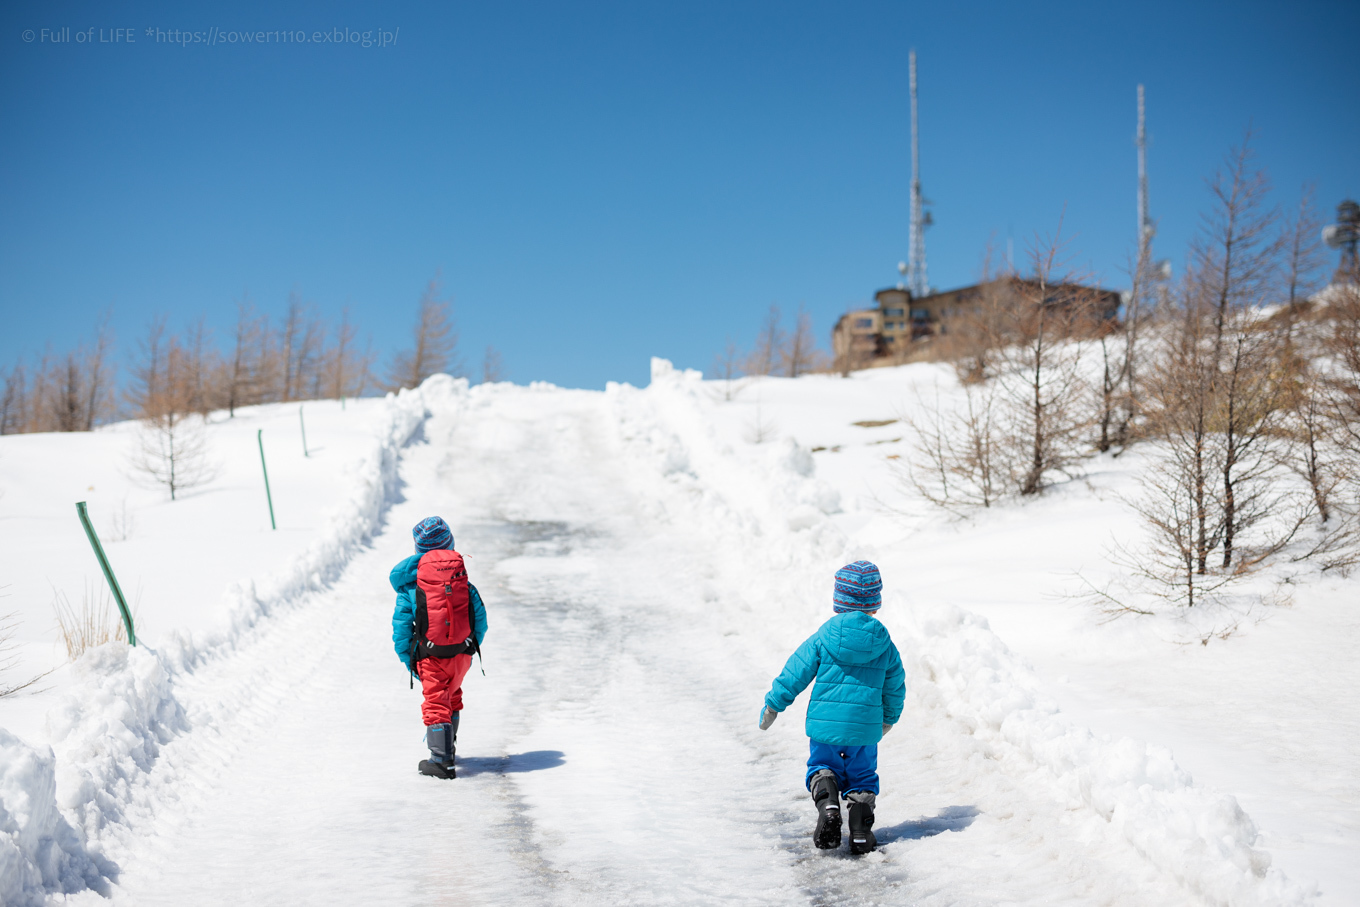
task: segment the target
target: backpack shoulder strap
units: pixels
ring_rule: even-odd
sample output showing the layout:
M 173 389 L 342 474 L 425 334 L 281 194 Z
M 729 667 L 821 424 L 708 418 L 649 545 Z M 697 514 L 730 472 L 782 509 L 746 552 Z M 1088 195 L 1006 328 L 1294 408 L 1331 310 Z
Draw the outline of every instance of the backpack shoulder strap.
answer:
M 480 594 L 475 592 L 475 587 L 469 582 L 469 588 L 467 608 L 467 616 L 469 628 L 469 641 L 471 642 L 472 650 L 477 656 L 481 672 L 485 677 L 485 672 L 478 639 L 473 608 L 473 602 L 474 594 L 480 601 Z

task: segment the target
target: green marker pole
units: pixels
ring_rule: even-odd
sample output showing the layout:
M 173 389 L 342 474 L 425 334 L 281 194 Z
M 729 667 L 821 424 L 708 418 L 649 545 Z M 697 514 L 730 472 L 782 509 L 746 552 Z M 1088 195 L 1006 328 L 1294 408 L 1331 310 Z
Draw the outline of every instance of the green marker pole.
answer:
M 257 439 L 259 446 L 260 455 L 271 521 L 271 529 L 277 530 L 272 502 L 272 496 L 270 489 L 264 452 L 262 438 L 262 428 L 257 431 Z
M 136 646 L 135 632 L 132 618 L 125 599 L 89 517 L 86 502 L 78 502 L 76 505 L 79 518 L 96 556 L 122 617 L 130 646 Z
M 308 453 L 305 431 L 305 420 L 303 414 L 303 406 L 300 405 L 299 410 L 299 414 L 301 429 L 301 434 L 304 451 L 304 457 L 309 457 L 309 451 Z

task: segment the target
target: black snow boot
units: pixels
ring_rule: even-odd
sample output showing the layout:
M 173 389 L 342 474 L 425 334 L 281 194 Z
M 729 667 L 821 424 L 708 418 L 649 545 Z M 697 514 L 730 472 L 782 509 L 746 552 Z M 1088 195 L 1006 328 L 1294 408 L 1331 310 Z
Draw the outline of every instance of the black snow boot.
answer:
M 874 823 L 875 794 L 867 791 L 856 791 L 848 793 L 846 797 L 849 804 L 849 820 L 850 850 L 852 854 L 863 854 L 874 850 L 876 846 L 876 838 L 872 830 Z
M 818 812 L 818 817 L 814 833 L 814 845 L 820 849 L 834 849 L 840 846 L 842 834 L 842 823 L 839 790 L 834 774 L 828 770 L 822 770 L 815 774 L 811 781 L 810 790 Z
M 427 744 L 431 753 L 430 758 L 419 763 L 418 769 L 421 774 L 446 779 L 456 778 L 453 760 L 453 726 L 449 724 L 438 724 L 427 727 Z

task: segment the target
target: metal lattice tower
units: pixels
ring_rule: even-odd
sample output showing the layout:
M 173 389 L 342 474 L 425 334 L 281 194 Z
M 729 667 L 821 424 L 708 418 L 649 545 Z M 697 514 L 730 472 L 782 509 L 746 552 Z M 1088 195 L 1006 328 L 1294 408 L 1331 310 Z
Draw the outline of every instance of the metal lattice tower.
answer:
M 1348 199 L 1344 201 L 1338 206 L 1337 223 L 1324 228 L 1322 236 L 1327 245 L 1341 251 L 1340 265 L 1333 278 L 1334 283 L 1354 282 L 1360 273 L 1360 260 L 1357 255 L 1357 248 L 1360 244 L 1360 204 Z
M 1141 267 L 1146 268 L 1151 265 L 1151 242 L 1156 229 L 1150 216 L 1146 162 L 1146 142 L 1145 119 L 1144 86 L 1139 84 L 1137 90 L 1138 122 L 1136 143 L 1138 151 L 1138 260 Z
M 914 49 L 909 52 L 909 73 L 911 116 L 911 156 L 912 166 L 909 250 L 907 273 L 907 287 L 913 296 L 919 298 L 929 294 L 924 233 L 929 221 L 923 210 L 923 201 L 919 171 L 919 148 L 916 58 Z

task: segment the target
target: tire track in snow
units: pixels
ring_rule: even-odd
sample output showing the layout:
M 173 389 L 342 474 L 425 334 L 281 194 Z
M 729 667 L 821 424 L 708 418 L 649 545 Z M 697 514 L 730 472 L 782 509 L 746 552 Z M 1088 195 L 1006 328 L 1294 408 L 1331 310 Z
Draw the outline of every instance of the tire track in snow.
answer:
M 687 652 L 716 648 L 706 625 L 687 626 L 671 614 L 671 576 L 686 576 L 695 565 L 682 556 L 674 571 L 654 553 L 639 559 L 639 549 L 665 542 L 638 520 L 638 504 L 623 492 L 599 395 L 579 395 L 547 419 L 532 409 L 519 420 L 505 403 L 484 423 L 473 408 L 437 473 L 476 478 L 456 503 L 464 520 L 489 511 L 517 521 L 552 520 L 568 524 L 571 531 L 496 566 L 519 600 L 552 602 L 570 612 L 570 631 L 538 648 L 529 685 L 540 688 L 526 698 L 533 715 L 519 749 L 564 749 L 565 763 L 559 770 L 515 776 L 544 853 L 560 876 L 562 903 L 689 903 L 719 899 L 750 888 L 752 870 L 774 883 L 764 891 L 752 890 L 749 901 L 779 903 L 797 899 L 772 848 L 761 845 L 755 826 L 767 821 L 755 805 L 720 779 L 729 760 L 746 767 L 757 761 L 712 713 L 747 709 L 739 687 L 716 690 L 704 671 L 684 663 Z M 684 688 L 683 703 L 676 703 L 675 686 Z M 531 626 L 538 618 L 530 611 L 521 615 Z M 684 581 L 682 595 L 695 591 Z

